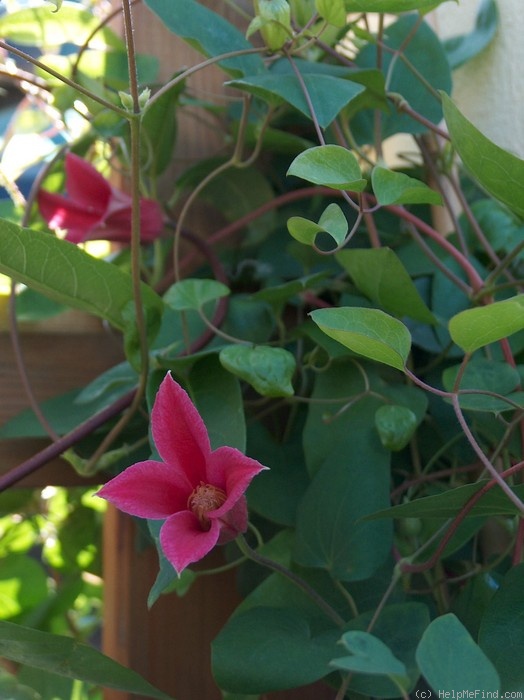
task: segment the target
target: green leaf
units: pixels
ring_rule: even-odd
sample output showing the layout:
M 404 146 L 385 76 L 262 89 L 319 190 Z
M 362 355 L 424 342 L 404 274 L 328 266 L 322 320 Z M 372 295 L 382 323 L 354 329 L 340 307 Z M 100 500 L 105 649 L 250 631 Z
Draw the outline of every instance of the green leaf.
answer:
M 100 21 L 90 10 L 71 4 L 63 5 L 60 12 L 55 12 L 47 5 L 37 6 L 20 10 L 15 12 L 11 11 L 0 17 L 0 35 L 3 39 L 24 45 L 53 48 L 65 43 L 71 43 L 82 46 L 91 34 L 95 33 L 90 44 L 90 48 L 110 46 L 114 48 L 125 49 L 124 42 L 113 31 L 106 27 L 100 27 Z
M 442 493 L 417 499 L 413 501 L 388 508 L 372 514 L 367 519 L 416 517 L 421 518 L 438 518 L 442 519 L 453 518 L 476 493 L 487 484 L 487 479 L 478 482 L 451 489 Z M 466 517 L 490 516 L 507 515 L 516 515 L 520 512 L 517 508 L 508 498 L 500 488 L 494 487 L 481 497 Z M 524 485 L 512 487 L 516 495 L 520 498 L 524 498 Z
M 422 673 L 435 692 L 439 694 L 455 691 L 459 688 L 471 692 L 481 689 L 490 693 L 498 694 L 500 687 L 500 680 L 496 670 L 486 655 L 473 639 L 466 629 L 454 614 L 448 613 L 433 620 L 424 633 L 417 649 L 416 658 Z
M 143 695 L 160 700 L 171 700 L 168 695 L 157 689 L 135 672 L 122 666 L 93 648 L 77 642 L 70 638 L 43 632 L 7 622 L 0 622 L 0 656 L 15 662 L 43 669 L 52 673 L 81 680 L 106 687 Z
M 41 604 L 49 595 L 46 573 L 40 563 L 21 553 L 2 554 L 2 565 L 0 569 L 0 619 L 7 619 L 16 617 Z M 3 537 L 7 534 L 3 531 Z
M 417 13 L 403 14 L 397 21 L 385 28 L 383 40 L 388 48 L 382 51 L 380 62 L 383 73 L 388 76 L 388 94 L 397 94 L 409 104 L 411 108 L 433 123 L 439 123 L 442 118 L 442 106 L 434 90 L 439 89 L 449 93 L 452 87 L 451 72 L 441 41 L 425 21 L 419 24 L 419 16 Z M 400 132 L 405 133 L 418 134 L 427 131 L 426 127 L 400 110 L 390 110 L 388 114 L 381 115 L 381 134 L 384 139 Z M 352 130 L 358 142 L 371 144 L 375 142 L 373 115 L 367 109 L 356 114 L 352 123 Z M 356 64 L 362 68 L 375 68 L 378 63 L 376 44 L 367 42 L 356 58 Z M 415 2 L 400 0 L 372 0 L 368 2 L 361 0 L 360 4 L 405 6 L 407 11 L 411 5 L 430 5 L 419 0 Z M 401 52 L 403 60 L 397 60 L 398 52 Z
M 330 673 L 329 662 L 337 652 L 336 640 L 340 637 L 339 629 L 332 629 L 314 636 L 307 621 L 296 610 L 265 607 L 255 607 L 232 617 L 212 643 L 213 674 L 220 688 L 228 692 L 254 694 L 288 689 L 312 683 Z
M 171 308 L 178 311 L 199 310 L 207 303 L 229 295 L 231 290 L 225 285 L 215 280 L 192 278 L 187 278 L 176 283 L 167 291 L 164 297 L 164 302 Z
M 219 358 L 223 367 L 233 374 L 244 380 L 253 386 L 257 392 L 264 396 L 277 397 L 288 397 L 294 394 L 293 387 L 291 381 L 296 368 L 295 357 L 285 349 L 266 346 L 229 345 L 220 351 Z
M 41 700 L 41 695 L 30 687 L 26 685 L 23 685 L 18 682 L 18 676 L 12 675 L 0 668 L 0 697 L 4 697 L 10 700 Z
M 474 29 L 467 34 L 453 37 L 446 39 L 443 43 L 451 68 L 456 69 L 472 59 L 484 50 L 492 41 L 496 33 L 498 25 L 498 13 L 496 3 L 492 0 L 481 0 L 477 15 Z
M 347 632 L 341 637 L 341 642 L 351 655 L 332 660 L 330 664 L 335 668 L 349 672 L 378 675 L 395 676 L 407 682 L 405 666 L 381 640 L 369 633 L 355 630 Z
M 98 405 L 89 404 L 81 405 L 76 403 L 77 389 L 41 402 L 40 407 L 48 421 L 58 435 L 63 435 L 77 427 L 81 423 L 92 417 L 100 409 Z M 0 438 L 41 437 L 46 437 L 47 433 L 34 413 L 31 409 L 26 409 L 21 412 L 0 426 Z
M 446 368 L 442 375 L 443 385 L 446 391 L 455 391 L 456 380 L 460 373 L 459 391 L 472 390 L 476 392 L 493 392 L 501 397 L 505 396 L 512 401 L 523 405 L 524 397 L 518 389 L 521 380 L 518 370 L 504 362 L 475 356 L 467 365 L 463 372 L 461 364 Z M 513 405 L 496 396 L 463 393 L 459 397 L 461 408 L 479 411 L 501 412 L 509 410 L 515 410 Z
M 227 85 L 249 93 L 272 105 L 290 104 L 311 120 L 311 103 L 318 123 L 323 128 L 327 128 L 344 108 L 354 102 L 358 102 L 365 92 L 365 86 L 346 78 L 349 71 L 343 70 L 337 74 L 322 71 L 305 61 L 297 61 L 294 66 L 301 72 L 301 82 L 291 69 L 283 70 L 283 62 L 279 62 L 271 71 L 257 75 L 249 75 L 242 79 L 228 82 Z M 310 100 L 304 95 L 304 85 Z
M 297 507 L 310 481 L 305 467 L 302 443 L 301 420 L 299 425 L 295 422 L 290 436 L 284 443 L 259 422 L 248 423 L 247 454 L 269 468 L 258 475 L 249 487 L 248 496 L 249 508 L 265 518 L 280 525 L 294 527 Z
M 372 422 L 376 401 L 362 401 L 359 430 L 353 428 L 349 439 L 336 445 L 337 449 L 330 453 L 314 477 L 298 509 L 297 518 L 296 544 L 294 558 L 299 565 L 327 570 L 333 578 L 346 581 L 367 579 L 382 565 L 391 550 L 391 528 L 369 528 L 361 519 L 389 502 L 389 453 L 382 449 L 377 438 L 369 439 L 369 431 L 364 429 Z
M 429 622 L 429 614 L 425 605 L 418 603 L 408 602 L 399 604 L 386 605 L 373 626 L 373 636 L 380 640 L 389 649 L 394 651 L 394 656 L 405 666 L 407 678 L 402 678 L 401 685 L 405 693 L 411 692 L 416 685 L 420 674 L 415 658 L 416 648 L 423 633 Z M 376 674 L 355 674 L 352 678 L 349 686 L 351 691 L 365 697 L 392 698 L 399 698 L 399 686 L 391 678 Z M 371 610 L 349 621 L 346 629 L 364 631 L 368 630 L 374 611 Z
M 417 417 L 414 412 L 404 406 L 391 404 L 387 404 L 380 407 L 375 414 L 375 424 L 378 431 L 381 442 L 385 448 L 394 451 L 400 451 L 408 444 L 414 433 L 418 423 Z
M 239 380 L 221 366 L 216 355 L 212 355 L 203 358 L 193 365 L 189 374 L 189 386 L 191 395 L 208 429 L 212 450 L 225 445 L 234 447 L 245 453 L 246 441 L 246 430 L 243 400 Z
M 348 225 L 347 220 L 342 210 L 339 205 L 332 203 L 323 212 L 317 224 L 302 217 L 291 217 L 287 223 L 288 230 L 291 236 L 300 242 L 309 245 L 315 245 L 315 240 L 318 234 L 322 232 L 328 233 L 334 240 L 338 247 L 344 242 L 348 232 Z
M 369 249 L 353 249 L 339 252 L 336 257 L 338 261 L 347 271 L 351 276 L 356 286 L 371 300 L 380 305 L 388 312 L 398 317 L 409 316 L 424 323 L 436 323 L 435 318 L 422 299 L 408 272 L 394 251 L 386 247 Z
M 500 587 L 492 599 L 481 622 L 479 633 L 479 644 L 497 670 L 500 677 L 502 693 L 510 693 L 514 691 L 524 691 L 524 665 L 516 661 L 524 657 L 524 610 L 522 604 L 522 598 L 524 587 L 524 564 L 519 564 L 508 571 L 504 578 Z
M 351 12 L 366 12 L 389 13 L 395 13 L 408 12 L 413 10 L 428 11 L 436 7 L 447 0 L 345 0 L 346 11 Z
M 270 303 L 279 305 L 289 300 L 308 289 L 314 288 L 327 277 L 325 272 L 320 272 L 302 277 L 299 277 L 275 286 L 266 287 L 254 293 L 253 296 L 257 299 L 265 300 Z
M 344 4 L 344 0 L 315 0 L 315 4 L 317 11 L 321 17 L 334 26 L 342 28 L 347 24 L 347 12 Z
M 362 362 L 346 355 L 330 363 L 316 377 L 304 432 L 303 441 L 306 464 L 310 474 L 315 474 L 329 455 L 333 452 L 344 455 L 348 450 L 352 453 L 355 433 L 359 433 L 359 438 L 366 447 L 366 459 L 371 463 L 380 462 L 385 453 L 378 436 L 375 424 L 375 413 L 380 406 L 389 403 L 405 406 L 415 413 L 418 423 L 422 422 L 427 409 L 427 397 L 421 390 L 409 385 L 386 382 L 382 379 L 383 368 L 373 363 Z M 375 400 L 371 401 L 369 396 L 364 403 L 362 398 L 369 393 L 375 396 Z
M 89 404 L 94 401 L 100 401 L 102 398 L 108 406 L 111 403 L 136 387 L 138 383 L 138 377 L 136 373 L 127 362 L 122 362 L 103 373 L 96 378 L 82 389 L 75 399 L 75 403 L 80 404 Z
M 254 49 L 239 30 L 221 16 L 193 0 L 145 0 L 145 4 L 157 15 L 165 26 L 175 34 L 182 37 L 188 44 L 207 57 L 218 57 L 223 54 L 235 51 L 242 51 Z M 247 74 L 256 74 L 265 71 L 263 62 L 260 56 L 254 53 L 221 60 L 217 63 L 224 71 L 233 76 L 241 76 Z
M 379 204 L 384 206 L 394 204 L 425 204 L 442 205 L 442 200 L 441 195 L 421 181 L 402 173 L 378 166 L 374 166 L 371 175 L 371 179 L 373 190 Z
M 171 162 L 176 141 L 177 129 L 176 116 L 179 96 L 183 89 L 184 83 L 180 82 L 168 90 L 155 101 L 146 106 L 143 115 L 141 137 L 144 144 L 144 151 L 147 155 L 146 162 L 148 171 L 152 177 L 160 176 Z
M 524 329 L 524 293 L 510 299 L 475 308 L 465 310 L 452 317 L 449 322 L 449 332 L 454 342 L 466 352 L 471 353 L 480 348 L 507 337 Z
M 197 576 L 190 568 L 187 568 L 178 575 L 171 563 L 167 560 L 161 547 L 159 537 L 164 521 L 154 520 L 147 520 L 149 532 L 155 544 L 157 550 L 159 561 L 159 570 L 154 583 L 148 595 L 147 605 L 149 609 L 155 604 L 162 594 L 174 592 L 181 598 L 189 591 Z
M 524 161 L 493 143 L 465 118 L 452 101 L 445 93 L 441 93 L 444 111 L 444 115 L 450 134 L 452 143 L 465 166 L 479 182 L 482 187 L 494 197 L 505 204 L 508 208 L 522 218 L 524 218 Z
M 133 299 L 132 279 L 129 275 L 110 263 L 93 257 L 73 244 L 49 234 L 22 228 L 11 222 L 0 220 L 0 272 L 9 276 L 60 303 L 104 318 L 121 331 L 126 327 L 125 309 Z M 144 283 L 141 288 L 144 306 L 149 310 L 152 318 L 159 318 L 163 309 L 162 299 Z
M 398 320 L 377 309 L 351 307 L 329 309 L 319 309 L 309 313 L 312 319 L 326 335 L 333 338 L 349 349 L 372 360 L 382 363 L 403 371 L 411 348 L 411 337 L 407 328 Z
M 348 149 L 335 145 L 326 145 L 310 148 L 303 152 L 296 157 L 287 171 L 287 175 L 294 175 L 310 182 L 340 190 L 362 191 L 366 185 L 366 180 L 364 180 L 356 157 Z

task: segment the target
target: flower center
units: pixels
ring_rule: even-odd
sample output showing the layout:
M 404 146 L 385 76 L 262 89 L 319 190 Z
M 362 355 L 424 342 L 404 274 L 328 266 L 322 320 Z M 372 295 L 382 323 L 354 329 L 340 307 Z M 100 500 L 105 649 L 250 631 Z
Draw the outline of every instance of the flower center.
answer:
M 188 508 L 196 515 L 203 529 L 209 530 L 210 524 L 207 513 L 216 509 L 222 505 L 226 499 L 226 495 L 224 491 L 218 487 L 201 482 L 192 492 L 188 499 L 187 504 Z

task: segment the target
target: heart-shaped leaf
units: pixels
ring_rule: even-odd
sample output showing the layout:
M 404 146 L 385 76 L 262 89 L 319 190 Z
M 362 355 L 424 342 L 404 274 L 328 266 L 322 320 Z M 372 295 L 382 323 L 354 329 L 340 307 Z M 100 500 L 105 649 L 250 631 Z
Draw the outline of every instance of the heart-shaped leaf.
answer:
M 332 629 L 317 635 L 313 634 L 307 621 L 296 610 L 265 607 L 255 607 L 232 617 L 213 642 L 213 675 L 222 690 L 239 693 L 256 694 L 292 688 L 314 682 L 330 673 L 329 661 L 337 654 L 336 642 L 340 635 L 339 629 Z
M 229 288 L 225 285 L 215 280 L 187 278 L 176 283 L 165 293 L 164 301 L 169 307 L 178 311 L 199 310 L 208 302 L 216 300 L 230 294 Z
M 285 397 L 292 396 L 294 392 L 291 380 L 296 368 L 295 357 L 285 349 L 265 346 L 229 345 L 220 351 L 219 358 L 223 367 L 233 374 L 248 382 L 263 396 L 278 397 Z
M 405 665 L 397 658 L 386 644 L 376 637 L 367 632 L 356 630 L 345 632 L 340 641 L 351 655 L 335 659 L 331 663 L 332 667 L 349 672 L 379 675 L 394 676 L 404 680 L 407 685 L 409 681 Z
M 327 232 L 334 240 L 338 247 L 344 242 L 348 232 L 348 225 L 347 220 L 341 208 L 337 204 L 332 203 L 325 209 L 320 218 L 318 224 L 302 217 L 292 217 L 288 220 L 287 225 L 289 233 L 298 241 L 307 245 L 315 245 L 315 240 L 318 234 L 322 232 Z

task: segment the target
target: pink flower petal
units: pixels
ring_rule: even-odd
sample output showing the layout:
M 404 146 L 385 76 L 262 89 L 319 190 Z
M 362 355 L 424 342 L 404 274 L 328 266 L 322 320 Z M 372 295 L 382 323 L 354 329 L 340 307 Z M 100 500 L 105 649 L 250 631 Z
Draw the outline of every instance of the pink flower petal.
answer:
M 212 452 L 208 459 L 206 481 L 222 489 L 226 494 L 226 500 L 219 508 L 209 513 L 210 518 L 221 518 L 236 504 L 247 489 L 252 479 L 259 473 L 267 468 L 255 460 L 246 456 L 235 448 L 224 446 Z
M 38 205 L 41 214 L 51 229 L 61 228 L 69 231 L 76 229 L 85 233 L 91 229 L 99 225 L 102 220 L 102 216 L 100 212 L 94 211 L 88 211 L 82 206 L 73 201 L 68 198 L 42 190 L 38 194 Z
M 195 486 L 201 482 L 210 483 L 206 479 L 206 459 L 210 452 L 210 445 L 207 430 L 203 421 L 194 405 L 185 391 L 167 374 L 161 384 L 153 407 L 151 420 L 152 424 L 152 432 L 155 444 L 162 459 L 177 469 L 185 473 L 189 481 Z
M 192 490 L 191 486 L 183 474 L 178 474 L 166 463 L 149 460 L 134 464 L 108 482 L 98 491 L 97 495 L 109 501 L 122 511 L 142 518 L 163 519 L 187 508 L 187 500 Z
M 176 514 L 167 519 L 160 532 L 160 544 L 164 553 L 179 575 L 189 564 L 201 559 L 210 552 L 217 543 L 220 533 L 220 523 L 216 521 L 211 522 L 211 528 L 207 531 L 202 530 L 198 520 L 190 511 L 183 511 Z
M 111 186 L 107 180 L 87 161 L 73 153 L 69 152 L 65 157 L 66 189 L 70 198 L 87 209 L 91 209 L 101 212 L 105 214 L 110 202 L 111 196 Z
M 164 217 L 161 206 L 156 200 L 143 198 L 140 202 L 141 242 L 150 242 L 156 239 L 162 234 L 164 225 Z
M 246 531 L 248 524 L 248 515 L 247 502 L 245 496 L 241 497 L 230 510 L 219 519 L 220 525 L 220 535 L 217 544 L 222 545 L 234 539 L 240 534 Z M 209 515 L 210 522 L 213 522 L 214 518 L 210 511 Z

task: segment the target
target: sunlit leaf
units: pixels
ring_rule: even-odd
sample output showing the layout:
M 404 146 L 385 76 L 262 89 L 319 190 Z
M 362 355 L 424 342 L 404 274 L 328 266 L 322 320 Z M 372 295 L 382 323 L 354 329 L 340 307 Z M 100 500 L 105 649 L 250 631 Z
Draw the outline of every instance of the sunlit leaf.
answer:
M 372 171 L 371 178 L 373 190 L 379 204 L 383 205 L 400 204 L 429 204 L 438 205 L 442 204 L 442 200 L 441 195 L 421 181 L 411 177 L 403 173 L 387 169 L 380 166 L 375 166 Z
M 377 309 L 352 307 L 345 308 L 319 309 L 310 313 L 311 318 L 321 329 L 325 333 L 353 351 L 370 359 L 386 364 L 402 371 L 405 366 L 411 347 L 411 336 L 406 326 L 396 319 Z
M 30 46 L 55 47 L 65 43 L 73 43 L 81 46 L 93 34 L 90 47 L 100 47 L 107 46 L 123 49 L 125 45 L 122 39 L 107 27 L 100 27 L 100 20 L 89 10 L 71 3 L 67 3 L 57 13 L 48 5 L 40 5 L 15 11 L 10 11 L 0 16 L 0 36 L 5 39 L 16 43 Z
M 510 299 L 475 308 L 465 310 L 452 317 L 449 322 L 449 332 L 454 342 L 466 352 L 470 353 L 482 347 L 507 337 L 524 329 L 524 295 L 519 295 Z
M 406 12 L 414 10 L 427 11 L 433 9 L 447 0 L 345 0 L 346 11 L 351 12 L 369 12 L 392 13 L 397 13 Z
M 347 12 L 344 4 L 344 0 L 316 0 L 315 3 L 317 11 L 321 17 L 331 24 L 337 27 L 344 27 L 347 21 Z
M 444 111 L 444 116 L 451 136 L 452 142 L 465 166 L 485 189 L 494 197 L 505 204 L 512 211 L 524 219 L 524 160 L 503 149 L 492 142 L 464 117 L 452 101 L 445 93 L 441 93 Z
M 287 225 L 289 233 L 298 241 L 307 245 L 314 245 L 317 235 L 322 232 L 328 233 L 334 240 L 337 246 L 343 244 L 348 232 L 348 222 L 341 208 L 337 204 L 332 203 L 325 209 L 318 222 L 318 224 L 305 218 L 296 216 L 288 219 Z
M 288 170 L 287 175 L 293 175 L 313 183 L 330 187 L 334 189 L 362 191 L 366 185 L 366 180 L 362 178 L 362 174 L 356 157 L 348 149 L 335 145 L 326 145 L 311 148 L 303 152 L 295 158 Z
M 11 222 L 0 220 L 0 272 L 9 276 L 60 303 L 104 318 L 121 331 L 126 327 L 125 313 L 126 307 L 133 302 L 133 290 L 131 276 L 110 263 L 93 257 L 73 244 L 49 234 L 22 228 Z M 143 284 L 141 290 L 144 304 L 158 320 L 163 308 L 162 300 L 151 288 Z

